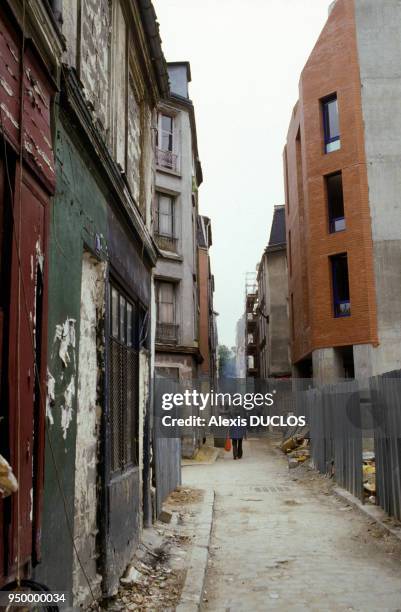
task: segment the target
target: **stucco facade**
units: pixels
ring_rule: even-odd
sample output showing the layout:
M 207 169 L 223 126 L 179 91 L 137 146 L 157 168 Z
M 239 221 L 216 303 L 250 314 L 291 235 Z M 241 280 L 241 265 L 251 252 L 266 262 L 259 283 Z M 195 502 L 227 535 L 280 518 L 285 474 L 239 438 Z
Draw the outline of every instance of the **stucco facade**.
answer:
M 287 377 L 291 376 L 290 351 L 289 341 L 290 343 L 288 308 L 288 284 L 284 206 L 275 206 L 271 232 L 269 242 L 264 252 L 258 267 L 258 326 L 259 358 L 260 378 L 265 379 Z
M 198 157 L 195 122 L 193 105 L 188 96 L 188 84 L 191 78 L 189 63 L 167 64 L 171 81 L 171 93 L 169 98 L 162 101 L 158 109 L 158 136 L 156 160 L 156 181 L 154 203 L 153 226 L 155 241 L 159 248 L 159 257 L 154 275 L 156 308 L 156 348 L 155 365 L 157 374 L 181 380 L 196 378 L 202 358 L 199 348 L 199 313 L 198 262 L 197 239 L 198 189 L 202 181 L 201 167 Z

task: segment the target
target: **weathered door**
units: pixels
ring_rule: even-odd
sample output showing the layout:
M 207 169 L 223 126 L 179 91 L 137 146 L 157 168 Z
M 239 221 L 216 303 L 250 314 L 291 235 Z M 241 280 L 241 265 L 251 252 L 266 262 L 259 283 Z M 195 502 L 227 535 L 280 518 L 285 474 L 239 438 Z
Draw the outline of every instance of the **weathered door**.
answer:
M 105 424 L 106 441 L 105 490 L 103 523 L 104 547 L 103 588 L 108 595 L 116 589 L 120 576 L 131 559 L 140 538 L 142 499 L 141 476 L 139 450 L 140 419 L 139 410 L 139 346 L 141 327 L 141 312 L 139 304 L 126 293 L 116 282 L 109 286 L 109 340 L 108 363 L 108 403 Z
M 19 491 L 13 496 L 8 536 L 8 573 L 12 572 L 17 564 L 21 566 L 32 559 L 37 561 L 40 556 L 40 541 L 39 518 L 43 485 L 44 409 L 45 390 L 44 385 L 45 342 L 43 342 L 45 307 L 44 283 L 45 221 L 48 198 L 30 174 L 25 169 L 22 174 L 17 162 L 15 176 L 13 216 L 13 238 L 11 244 L 11 290 L 10 295 L 8 353 L 9 357 L 8 379 L 9 397 L 8 415 L 10 462 L 19 483 Z

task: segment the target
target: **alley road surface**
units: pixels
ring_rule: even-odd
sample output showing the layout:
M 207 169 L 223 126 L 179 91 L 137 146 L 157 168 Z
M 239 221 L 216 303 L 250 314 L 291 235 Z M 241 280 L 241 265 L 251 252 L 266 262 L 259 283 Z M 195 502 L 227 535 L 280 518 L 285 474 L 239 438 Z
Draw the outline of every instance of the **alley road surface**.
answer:
M 296 469 L 289 472 L 286 459 L 276 448 L 277 443 L 263 439 L 253 439 L 245 442 L 243 459 L 234 461 L 229 453 L 211 465 L 184 467 L 183 472 L 183 486 L 214 488 L 216 497 L 208 568 L 202 609 L 217 612 L 232 612 L 236 611 L 257 612 L 266 610 L 336 612 L 355 610 L 366 612 L 401 611 L 401 579 L 400 542 L 378 530 L 368 518 L 327 492 L 324 480 L 310 472 L 306 477 L 314 479 L 309 483 Z

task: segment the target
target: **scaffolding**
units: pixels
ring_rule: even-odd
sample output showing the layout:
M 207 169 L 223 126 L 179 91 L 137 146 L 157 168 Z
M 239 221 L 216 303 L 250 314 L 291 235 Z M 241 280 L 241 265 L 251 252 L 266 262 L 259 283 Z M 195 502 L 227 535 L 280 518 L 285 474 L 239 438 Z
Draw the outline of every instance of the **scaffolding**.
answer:
M 258 294 L 257 271 L 251 272 L 247 272 L 245 278 L 245 346 L 246 378 L 257 378 L 259 374 L 258 336 Z

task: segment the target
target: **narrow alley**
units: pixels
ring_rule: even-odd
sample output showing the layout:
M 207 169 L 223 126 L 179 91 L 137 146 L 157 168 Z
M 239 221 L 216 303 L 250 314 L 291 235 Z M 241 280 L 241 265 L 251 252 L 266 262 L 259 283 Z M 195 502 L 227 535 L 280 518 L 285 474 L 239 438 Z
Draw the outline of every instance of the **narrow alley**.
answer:
M 367 517 L 330 493 L 331 481 L 310 470 L 288 470 L 286 458 L 277 449 L 277 440 L 249 439 L 244 445 L 244 457 L 239 461 L 233 461 L 230 453 L 225 453 L 214 464 L 183 467 L 183 482 L 185 486 L 207 489 L 211 487 L 215 490 L 214 514 L 202 609 L 217 612 L 281 610 L 298 612 L 309 610 L 339 612 L 347 610 L 370 611 L 398 611 L 401 606 L 401 542 L 392 536 L 385 534 Z

